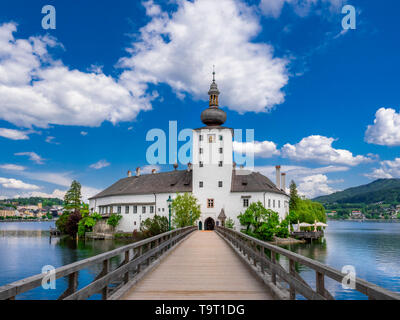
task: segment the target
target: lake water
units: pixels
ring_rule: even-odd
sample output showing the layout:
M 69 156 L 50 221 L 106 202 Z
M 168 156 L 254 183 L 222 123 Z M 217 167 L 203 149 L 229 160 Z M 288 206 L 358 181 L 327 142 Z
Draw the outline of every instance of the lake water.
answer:
M 287 248 L 298 253 L 316 260 L 340 270 L 346 265 L 353 265 L 358 277 L 386 288 L 400 293 L 400 223 L 372 222 L 329 221 L 325 234 L 325 238 L 319 243 L 293 245 Z M 125 245 L 124 241 L 101 240 L 79 241 L 55 238 L 50 239 L 48 230 L 54 226 L 54 222 L 1 222 L 0 227 L 0 286 L 30 276 L 41 273 L 43 266 L 48 265 L 58 267 Z M 67 279 L 57 279 L 56 290 L 45 290 L 40 287 L 17 296 L 17 299 L 55 299 L 67 288 Z M 341 285 L 334 281 L 326 280 L 326 287 L 336 299 L 367 299 L 363 295 L 353 290 L 343 289 Z M 89 284 L 100 271 L 101 266 L 97 266 L 79 273 L 79 288 Z M 315 289 L 315 272 L 303 266 L 299 266 L 300 275 Z M 95 295 L 91 299 L 99 299 L 101 295 Z M 113 263 L 119 263 L 116 258 Z
M 94 240 L 78 241 L 66 238 L 50 237 L 49 231 L 50 227 L 55 227 L 55 221 L 48 222 L 0 222 L 0 286 L 6 284 L 37 274 L 42 272 L 42 268 L 47 265 L 58 267 L 102 253 L 127 244 L 127 241 L 116 241 L 110 240 L 96 241 Z M 56 289 L 45 290 L 40 287 L 17 296 L 16 299 L 57 299 L 67 287 L 67 278 L 61 278 L 56 280 Z M 79 272 L 79 288 L 89 284 L 101 270 L 101 266 L 94 266 L 93 268 Z M 118 258 L 111 261 L 112 265 L 119 263 Z M 92 299 L 99 299 L 101 294 L 92 296 Z
M 344 266 L 349 265 L 355 268 L 356 276 L 390 290 L 400 293 L 400 223 L 392 222 L 368 222 L 346 221 L 328 221 L 328 226 L 325 232 L 325 236 L 319 243 L 291 245 L 286 248 L 300 254 L 319 261 L 340 271 Z M 350 289 L 344 289 L 340 283 L 327 278 L 325 285 L 329 292 L 337 299 L 349 300 L 350 299 L 368 299 L 365 295 Z M 299 265 L 299 270 L 302 277 L 315 289 L 315 272 L 307 267 Z

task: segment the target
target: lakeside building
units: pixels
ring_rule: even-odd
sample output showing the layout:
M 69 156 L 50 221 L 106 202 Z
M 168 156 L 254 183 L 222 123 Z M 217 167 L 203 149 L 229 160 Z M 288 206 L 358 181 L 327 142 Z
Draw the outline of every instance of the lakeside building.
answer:
M 200 205 L 201 215 L 196 223 L 199 229 L 212 230 L 215 225 L 223 225 L 226 219 L 230 218 L 234 221 L 236 230 L 240 230 L 240 224 L 236 216 L 245 211 L 252 202 L 261 201 L 265 208 L 275 210 L 279 215 L 280 219 L 284 219 L 289 212 L 289 197 L 285 191 L 285 173 L 280 173 L 280 166 L 276 166 L 276 184 L 260 173 L 237 168 L 233 160 L 233 129 L 222 126 L 226 121 L 227 115 L 219 106 L 218 99 L 220 94 L 213 74 L 213 79 L 209 92 L 209 107 L 201 112 L 201 120 L 205 126 L 193 130 L 193 164 L 188 163 L 186 170 L 177 170 L 178 164 L 174 165 L 173 171 L 147 174 L 141 175 L 139 167 L 134 177 L 128 170 L 128 176 L 119 180 L 109 187 L 89 199 L 89 207 L 92 212 L 97 212 L 106 217 L 115 212 L 123 216 L 117 229 L 126 232 L 131 232 L 139 229 L 142 221 L 155 215 L 168 216 L 169 212 L 167 199 L 175 197 L 177 193 L 192 193 L 197 199 Z

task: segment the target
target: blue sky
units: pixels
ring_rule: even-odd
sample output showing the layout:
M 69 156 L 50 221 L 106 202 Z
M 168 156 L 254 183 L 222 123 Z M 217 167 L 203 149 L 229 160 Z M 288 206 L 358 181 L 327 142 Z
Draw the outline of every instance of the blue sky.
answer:
M 207 105 L 207 92 L 211 79 L 212 65 L 216 64 L 216 79 L 221 92 L 220 104 L 227 113 L 226 126 L 239 129 L 255 129 L 255 169 L 274 179 L 274 165 L 281 164 L 289 179 L 294 179 L 303 193 L 311 197 L 370 182 L 377 178 L 400 177 L 400 115 L 398 89 L 400 45 L 398 39 L 400 4 L 396 0 L 374 1 L 311 0 L 195 1 L 87 1 L 74 5 L 69 1 L 1 1 L 0 10 L 0 197 L 39 195 L 62 196 L 73 178 L 81 182 L 85 197 L 103 189 L 139 166 L 150 170 L 145 151 L 153 143 L 146 140 L 147 131 L 158 127 L 168 133 L 169 121 L 177 121 L 178 129 L 201 127 L 200 114 Z M 346 3 L 356 7 L 356 29 L 343 31 L 341 9 Z M 56 7 L 56 30 L 44 30 L 41 25 L 43 6 L 48 4 Z M 158 170 L 171 170 L 173 165 L 159 165 Z

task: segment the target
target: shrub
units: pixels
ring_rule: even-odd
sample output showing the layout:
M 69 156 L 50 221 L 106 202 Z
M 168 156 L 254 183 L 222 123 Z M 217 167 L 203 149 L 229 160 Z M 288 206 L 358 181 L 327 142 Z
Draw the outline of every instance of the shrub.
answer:
M 229 218 L 225 221 L 225 227 L 228 228 L 233 229 L 234 227 L 234 223 L 233 219 Z
M 78 232 L 78 224 L 82 217 L 81 216 L 80 212 L 75 212 L 70 214 L 67 221 L 65 225 L 65 232 L 69 235 L 73 237 L 75 237 Z
M 146 236 L 150 237 L 169 231 L 169 222 L 167 217 L 163 216 L 156 215 L 152 218 L 148 218 L 142 222 L 141 228 L 141 232 L 143 232 Z
M 57 229 L 63 234 L 67 233 L 66 232 L 66 225 L 70 214 L 68 212 L 64 212 L 57 220 L 55 224 L 56 224 Z
M 122 215 L 113 213 L 114 214 L 111 214 L 109 218 L 107 220 L 107 224 L 108 224 L 115 228 L 119 223 L 119 222 L 122 218 Z

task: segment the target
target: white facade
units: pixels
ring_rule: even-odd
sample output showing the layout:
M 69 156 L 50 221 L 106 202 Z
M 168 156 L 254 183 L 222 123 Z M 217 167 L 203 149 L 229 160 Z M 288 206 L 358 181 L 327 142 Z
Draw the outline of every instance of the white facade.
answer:
M 246 210 L 251 203 L 259 201 L 268 209 L 275 211 L 279 214 L 280 219 L 284 219 L 289 212 L 289 196 L 281 190 L 281 180 L 280 167 L 277 165 L 277 186 L 271 186 L 271 182 L 267 178 L 262 177 L 270 183 L 263 188 L 258 187 L 257 192 L 238 192 L 233 188 L 232 177 L 236 173 L 233 162 L 233 130 L 220 125 L 226 121 L 226 113 L 218 108 L 218 97 L 219 93 L 214 79 L 209 91 L 210 99 L 210 108 L 202 112 L 202 121 L 208 126 L 193 130 L 193 139 L 192 192 L 197 199 L 201 210 L 201 215 L 196 224 L 202 229 L 210 222 L 220 226 L 223 222 L 218 218 L 223 208 L 226 218 L 234 219 L 236 231 L 241 229 L 237 216 Z M 157 214 L 168 217 L 169 213 L 167 200 L 170 195 L 172 199 L 177 195 L 173 192 L 139 194 L 95 197 L 91 199 L 89 204 L 91 210 L 102 214 L 121 213 L 122 217 L 118 229 L 125 232 L 131 232 L 139 229 L 142 221 Z M 282 179 L 282 189 L 284 189 L 284 173 Z

